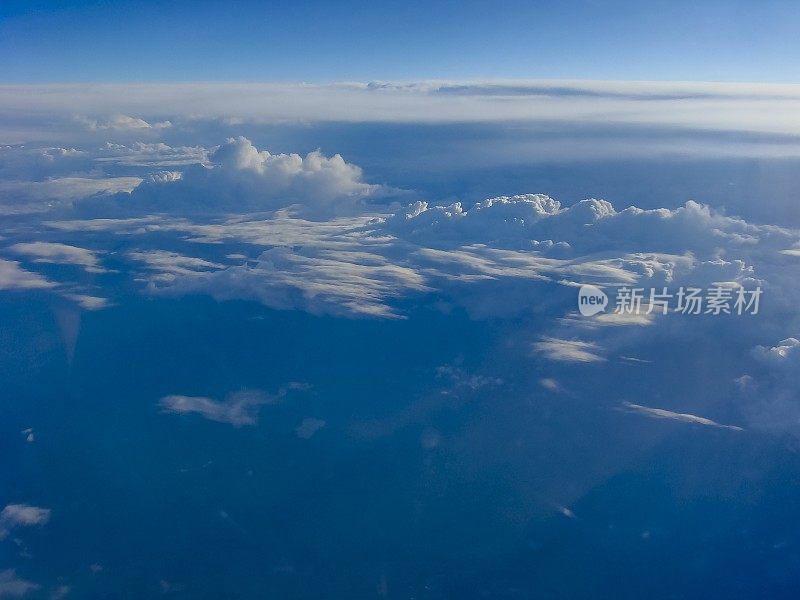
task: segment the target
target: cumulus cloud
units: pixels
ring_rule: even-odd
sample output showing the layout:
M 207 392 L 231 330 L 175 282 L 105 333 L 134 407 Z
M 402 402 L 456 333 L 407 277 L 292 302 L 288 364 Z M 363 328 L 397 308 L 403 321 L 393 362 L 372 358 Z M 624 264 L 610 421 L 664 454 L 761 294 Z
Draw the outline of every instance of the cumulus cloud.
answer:
M 11 530 L 21 527 L 43 525 L 49 521 L 51 512 L 49 509 L 23 504 L 9 504 L 0 513 L 0 539 L 7 537 Z
M 319 218 L 355 212 L 368 199 L 383 195 L 388 191 L 381 186 L 364 182 L 361 168 L 346 161 L 338 154 L 327 157 L 317 150 L 303 157 L 297 154 L 273 154 L 266 150 L 259 150 L 245 137 L 229 139 L 209 155 L 208 165 L 198 164 L 187 168 L 180 177 L 149 178 L 128 195 L 117 196 L 118 208 L 128 210 L 189 213 L 238 213 L 270 211 L 291 206 L 303 214 Z M 97 209 L 109 205 L 93 204 Z
M 754 427 L 767 431 L 800 435 L 800 403 L 797 396 L 797 390 L 800 385 L 800 340 L 795 337 L 789 337 L 771 346 L 760 345 L 753 348 L 751 354 L 755 361 L 749 373 L 736 379 L 738 390 L 742 402 L 741 409 Z
M 738 431 L 742 431 L 744 429 L 738 426 L 721 424 L 707 418 L 687 413 L 679 413 L 659 408 L 654 408 L 627 402 L 623 402 L 624 411 L 657 419 L 663 419 L 727 429 Z
M 781 368 L 793 367 L 800 364 L 800 341 L 796 338 L 790 337 L 771 347 L 761 346 L 757 346 L 753 352 L 756 357 L 762 361 L 771 365 Z
M 81 116 L 75 117 L 76 121 L 81 124 L 89 130 L 94 131 L 110 130 L 120 132 L 147 130 L 157 130 L 166 129 L 172 127 L 171 121 L 163 121 L 150 123 L 143 119 L 122 114 L 118 114 L 106 119 L 94 119 Z
M 504 196 L 487 199 L 466 210 L 458 202 L 448 206 L 430 206 L 425 202 L 417 202 L 386 220 L 385 229 L 398 236 L 431 246 L 462 245 L 479 243 L 499 247 L 534 250 L 558 257 L 612 250 L 638 253 L 655 251 L 676 254 L 688 252 L 709 253 L 718 248 L 749 248 L 768 243 L 774 248 L 793 239 L 789 231 L 776 227 L 752 225 L 743 220 L 726 216 L 692 200 L 679 208 L 646 210 L 630 207 L 618 212 L 611 203 L 605 200 L 587 199 L 565 208 L 557 201 L 542 194 L 525 194 L 511 197 Z
M 169 395 L 162 398 L 158 403 L 163 413 L 186 414 L 194 413 L 212 421 L 229 424 L 237 428 L 248 425 L 256 425 L 258 413 L 262 405 L 272 402 L 274 398 L 260 391 L 254 390 L 249 390 L 230 393 L 222 402 L 206 397 L 196 397 L 180 395 Z
M 562 297 L 548 292 L 555 285 L 567 287 L 587 283 L 604 286 L 634 285 L 707 286 L 724 281 L 726 286 L 759 286 L 768 274 L 778 288 L 793 288 L 774 261 L 792 259 L 779 252 L 798 242 L 799 232 L 781 227 L 755 224 L 724 215 L 694 201 L 676 209 L 644 210 L 632 207 L 619 211 L 606 200 L 587 200 L 568 207 L 545 195 L 528 194 L 519 196 L 490 198 L 465 211 L 459 203 L 442 208 L 420 202 L 387 217 L 366 215 L 319 220 L 303 219 L 280 210 L 268 215 L 231 216 L 201 221 L 167 215 L 109 219 L 47 221 L 48 228 L 78 234 L 111 231 L 135 238 L 153 236 L 196 244 L 191 256 L 169 249 L 130 250 L 126 257 L 147 267 L 136 276 L 150 284 L 149 291 L 166 294 L 207 293 L 219 299 L 253 299 L 275 308 L 307 310 L 316 314 L 387 317 L 403 316 L 396 304 L 405 297 L 437 291 L 455 298 L 476 316 L 508 315 L 531 309 L 534 296 L 540 309 Z M 267 158 L 241 140 L 227 148 L 233 169 L 260 169 Z M 593 327 L 652 325 L 653 315 L 605 315 L 590 320 Z M 186 177 L 151 184 L 169 189 L 186 181 Z M 197 167 L 212 174 L 218 168 Z M 135 193 L 124 201 L 134 202 Z
M 19 145 L 0 145 L 0 179 L 15 180 L 31 180 L 35 181 L 76 171 L 82 169 L 90 158 L 88 153 L 84 150 L 70 147 L 32 146 L 17 144 Z

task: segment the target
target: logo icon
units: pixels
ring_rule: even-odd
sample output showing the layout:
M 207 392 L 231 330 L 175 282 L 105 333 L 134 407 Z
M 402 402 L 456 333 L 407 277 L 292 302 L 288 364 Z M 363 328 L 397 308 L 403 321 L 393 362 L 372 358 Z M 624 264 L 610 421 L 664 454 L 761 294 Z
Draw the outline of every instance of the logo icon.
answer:
M 578 297 L 578 307 L 582 316 L 592 316 L 600 312 L 604 311 L 608 303 L 608 296 L 599 288 L 593 285 L 586 285 L 580 286 Z

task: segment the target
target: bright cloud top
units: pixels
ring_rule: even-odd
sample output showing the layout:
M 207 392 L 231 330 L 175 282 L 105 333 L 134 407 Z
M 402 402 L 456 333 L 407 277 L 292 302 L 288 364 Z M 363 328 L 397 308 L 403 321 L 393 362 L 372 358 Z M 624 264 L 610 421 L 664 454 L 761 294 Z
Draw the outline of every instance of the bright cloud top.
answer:
M 343 213 L 353 213 L 365 199 L 386 193 L 381 186 L 364 183 L 361 168 L 346 162 L 338 153 L 328 159 L 317 150 L 302 157 L 297 154 L 273 154 L 265 150 L 259 151 L 246 137 L 230 138 L 209 155 L 209 166 L 201 164 L 191 166 L 180 174 L 157 173 L 146 179 L 128 195 L 122 194 L 116 196 L 116 208 L 125 211 L 149 211 L 188 214 L 201 212 L 236 213 L 267 211 L 294 205 L 299 212 L 316 217 L 328 217 Z M 109 203 L 102 199 L 94 202 L 95 209 L 108 208 Z

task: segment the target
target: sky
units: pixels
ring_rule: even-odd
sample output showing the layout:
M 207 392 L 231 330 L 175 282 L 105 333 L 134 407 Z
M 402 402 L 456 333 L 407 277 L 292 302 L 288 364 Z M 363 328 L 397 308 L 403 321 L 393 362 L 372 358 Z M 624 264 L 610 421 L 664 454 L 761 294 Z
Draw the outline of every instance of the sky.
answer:
M 459 2 L 308 2 L 304 3 L 176 1 L 9 1 L 0 6 L 0 82 L 238 81 L 305 82 L 488 78 L 792 82 L 797 75 L 791 68 L 800 58 L 793 36 L 800 25 L 800 8 L 792 1 L 637 1 L 584 0 L 489 3 L 470 0 Z
M 798 598 L 800 438 L 800 208 L 800 87 L 792 67 L 800 58 L 796 3 L 716 2 L 371 3 L 41 2 L 0 3 L 0 595 L 0 599 L 187 598 L 474 599 L 478 598 Z

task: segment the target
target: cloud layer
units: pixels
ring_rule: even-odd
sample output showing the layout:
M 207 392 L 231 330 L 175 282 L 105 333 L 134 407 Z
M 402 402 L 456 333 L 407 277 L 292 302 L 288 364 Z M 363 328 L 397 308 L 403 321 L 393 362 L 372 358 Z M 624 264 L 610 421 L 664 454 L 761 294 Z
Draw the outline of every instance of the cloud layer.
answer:
M 780 134 L 800 132 L 793 117 L 800 102 L 800 87 L 792 85 L 657 82 L 523 81 L 461 82 L 434 81 L 403 83 L 380 82 L 321 85 L 207 83 L 196 84 L 20 85 L 0 85 L 0 113 L 11 114 L 23 108 L 29 113 L 66 116 L 81 115 L 79 122 L 90 129 L 122 129 L 145 130 L 174 125 L 156 115 L 180 115 L 184 118 L 236 118 L 254 121 L 394 121 L 433 122 L 562 120 L 628 123 L 730 131 L 756 131 Z

